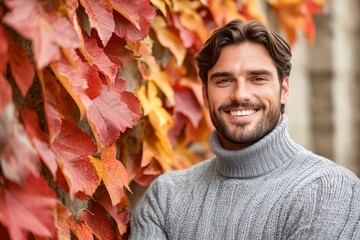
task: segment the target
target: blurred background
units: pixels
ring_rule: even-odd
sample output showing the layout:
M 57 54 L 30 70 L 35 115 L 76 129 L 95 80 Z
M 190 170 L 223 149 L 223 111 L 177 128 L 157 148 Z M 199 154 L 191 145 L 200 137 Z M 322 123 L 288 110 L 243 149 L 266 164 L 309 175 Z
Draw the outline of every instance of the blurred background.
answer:
M 289 131 L 295 141 L 317 153 L 331 159 L 337 163 L 350 169 L 360 177 L 360 97 L 358 92 L 360 85 L 359 52 L 360 46 L 360 27 L 359 23 L 360 1 L 356 0 L 329 0 L 326 5 L 324 15 L 314 15 L 316 30 L 315 40 L 311 45 L 306 41 L 303 34 L 298 34 L 296 42 L 293 46 L 293 68 L 290 77 L 290 99 L 285 109 L 290 121 Z

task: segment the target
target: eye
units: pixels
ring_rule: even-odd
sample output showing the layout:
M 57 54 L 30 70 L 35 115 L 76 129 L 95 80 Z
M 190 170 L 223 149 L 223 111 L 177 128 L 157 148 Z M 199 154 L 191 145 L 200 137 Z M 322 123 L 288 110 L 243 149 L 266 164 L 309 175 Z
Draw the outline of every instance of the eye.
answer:
M 216 82 L 217 85 L 221 86 L 225 86 L 231 83 L 232 81 L 232 79 L 228 78 L 223 78 L 221 79 L 220 79 L 217 81 Z
M 253 77 L 252 81 L 253 79 L 253 81 L 258 83 L 265 82 L 267 79 L 264 77 L 258 76 L 254 76 L 256 77 Z

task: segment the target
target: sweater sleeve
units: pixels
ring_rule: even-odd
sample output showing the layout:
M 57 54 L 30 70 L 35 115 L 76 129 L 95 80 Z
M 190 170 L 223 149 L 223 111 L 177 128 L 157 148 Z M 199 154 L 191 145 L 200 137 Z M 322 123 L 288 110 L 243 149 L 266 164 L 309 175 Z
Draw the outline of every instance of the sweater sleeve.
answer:
M 354 239 L 360 239 L 360 180 L 355 176 L 346 172 L 336 172 L 329 171 L 328 173 L 313 180 L 301 188 L 297 193 L 291 202 L 284 229 L 285 233 L 286 239 Z
M 164 207 L 166 196 L 160 195 L 165 191 L 161 191 L 161 185 L 158 178 L 151 184 L 144 194 L 137 203 L 134 208 L 132 212 L 130 224 L 131 230 L 129 240 L 141 240 L 145 239 L 156 240 L 168 239 L 164 230 L 164 213 L 165 205 Z

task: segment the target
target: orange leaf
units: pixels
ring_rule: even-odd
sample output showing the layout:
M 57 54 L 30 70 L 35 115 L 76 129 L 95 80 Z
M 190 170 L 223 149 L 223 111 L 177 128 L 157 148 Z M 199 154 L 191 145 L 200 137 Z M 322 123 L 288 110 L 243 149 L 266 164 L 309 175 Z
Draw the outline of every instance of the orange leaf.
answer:
M 101 161 L 93 158 L 92 161 L 96 165 L 98 166 L 97 169 L 99 176 L 101 173 L 101 177 L 109 193 L 113 206 L 114 206 L 120 203 L 125 193 L 124 192 L 123 187 L 125 187 L 130 191 L 129 185 L 129 180 L 127 171 L 123 164 L 118 160 L 116 158 L 116 149 L 113 145 L 102 149 L 100 156 Z
M 167 25 L 165 21 L 160 15 L 156 16 L 152 25 L 152 26 L 156 33 L 158 39 L 161 44 L 165 47 L 170 49 L 170 50 L 177 60 L 177 65 L 179 65 L 180 66 L 183 62 L 186 54 L 186 50 L 178 36 L 178 33 L 172 31 Z
M 30 0 L 20 0 L 16 1 L 8 0 L 3 1 L 9 9 L 3 18 L 3 22 L 14 28 L 18 32 L 24 36 L 32 40 L 34 45 L 34 52 L 38 68 L 42 69 L 51 62 L 59 58 L 60 56 L 59 51 L 59 47 L 74 49 L 79 47 L 79 43 L 76 32 L 70 22 L 62 14 L 58 14 L 62 6 L 60 1 L 52 2 L 51 7 L 44 7 L 47 5 L 42 3 L 42 1 Z
M 88 225 L 84 221 L 80 220 L 75 221 L 72 218 L 67 220 L 68 224 L 69 224 L 72 231 L 76 236 L 78 240 L 85 240 L 94 239 L 93 236 L 92 232 Z

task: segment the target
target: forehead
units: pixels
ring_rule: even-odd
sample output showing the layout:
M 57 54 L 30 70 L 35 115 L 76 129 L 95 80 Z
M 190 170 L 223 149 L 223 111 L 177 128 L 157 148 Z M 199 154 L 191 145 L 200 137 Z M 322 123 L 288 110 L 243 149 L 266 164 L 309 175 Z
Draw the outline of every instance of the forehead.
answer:
M 276 67 L 273 60 L 270 55 L 267 49 L 261 44 L 247 41 L 247 42 L 238 43 L 229 45 L 222 48 L 220 55 L 217 61 L 213 67 L 209 71 L 209 75 L 215 72 L 220 71 L 231 71 L 231 72 L 244 70 L 248 71 L 249 70 L 265 69 L 271 72 L 276 72 Z

